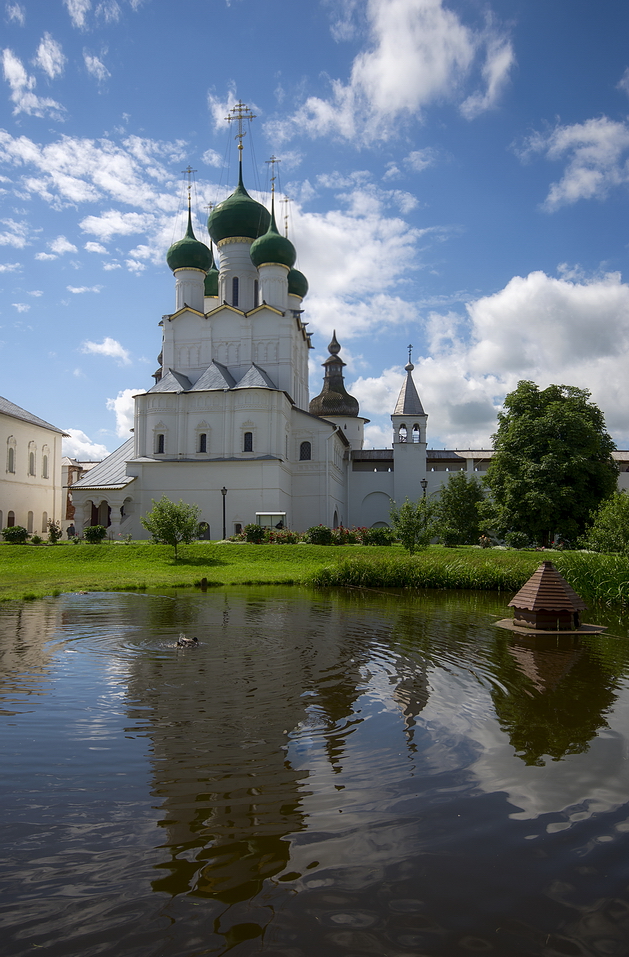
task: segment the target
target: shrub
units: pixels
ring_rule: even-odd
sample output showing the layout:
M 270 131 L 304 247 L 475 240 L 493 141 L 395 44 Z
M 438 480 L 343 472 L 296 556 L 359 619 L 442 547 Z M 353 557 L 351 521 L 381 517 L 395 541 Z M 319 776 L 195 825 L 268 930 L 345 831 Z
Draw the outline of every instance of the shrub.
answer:
M 530 545 L 528 533 L 521 531 L 511 531 L 505 534 L 505 543 L 512 548 L 517 549 L 527 548 Z
M 418 549 L 426 548 L 435 532 L 435 505 L 426 498 L 419 499 L 415 504 L 407 499 L 402 506 L 398 507 L 394 501 L 391 505 L 390 513 L 391 519 L 396 536 L 411 555 Z
M 25 527 L 17 525 L 11 527 L 7 527 L 2 530 L 2 534 L 5 541 L 11 544 L 24 544 L 30 536 Z
M 43 542 L 43 538 L 38 535 L 33 535 L 31 540 L 31 544 L 36 545 L 42 544 Z
M 361 529 L 362 535 L 362 544 L 376 546 L 390 546 L 394 539 L 394 533 L 392 529 L 388 527 L 376 527 L 374 528 L 367 528 Z
M 280 544 L 297 544 L 301 539 L 300 533 L 287 529 L 270 529 L 266 539 L 269 543 Z
M 48 520 L 47 526 L 48 536 L 48 541 L 53 544 L 55 544 L 61 539 L 62 535 L 62 530 L 59 522 L 55 522 L 52 520 Z
M 250 543 L 260 544 L 264 542 L 266 535 L 266 529 L 263 527 L 255 523 L 246 524 L 243 530 L 245 539 L 245 540 Z
M 458 529 L 448 526 L 440 528 L 439 537 L 442 544 L 446 547 L 454 547 L 463 543 L 461 540 L 461 535 Z
M 481 535 L 479 540 L 479 544 L 481 548 L 491 548 L 493 544 L 490 538 L 486 535 Z
M 320 524 L 319 525 L 311 527 L 305 532 L 305 538 L 309 543 L 319 545 L 328 545 L 332 544 L 333 536 L 332 530 L 328 527 Z
M 101 525 L 96 525 L 94 526 L 89 526 L 84 529 L 83 536 L 88 543 L 95 544 L 100 543 L 107 536 L 107 531 L 105 527 Z

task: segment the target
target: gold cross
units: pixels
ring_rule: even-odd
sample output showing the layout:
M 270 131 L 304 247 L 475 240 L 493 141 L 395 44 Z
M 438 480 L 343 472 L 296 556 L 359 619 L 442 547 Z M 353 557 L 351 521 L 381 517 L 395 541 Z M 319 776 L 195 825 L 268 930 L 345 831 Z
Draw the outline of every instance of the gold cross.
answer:
M 247 132 L 243 130 L 243 121 L 247 119 L 250 123 L 256 116 L 240 99 L 237 104 L 229 111 L 229 115 L 225 119 L 229 122 L 236 120 L 238 121 L 238 132 L 234 138 L 239 139 L 238 149 L 242 151 L 243 147 L 242 141 Z

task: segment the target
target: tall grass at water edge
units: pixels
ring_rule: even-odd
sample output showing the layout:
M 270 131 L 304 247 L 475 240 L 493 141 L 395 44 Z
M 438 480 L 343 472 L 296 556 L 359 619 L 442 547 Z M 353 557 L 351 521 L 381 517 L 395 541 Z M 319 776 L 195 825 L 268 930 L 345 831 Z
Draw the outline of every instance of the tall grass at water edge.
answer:
M 587 603 L 609 605 L 629 605 L 629 560 L 623 556 L 588 553 L 566 553 L 500 552 L 500 559 L 495 552 L 490 553 L 465 551 L 461 556 L 444 550 L 435 551 L 429 550 L 410 557 L 347 558 L 336 564 L 317 569 L 309 578 L 310 583 L 319 586 L 332 586 L 459 589 L 487 590 L 515 592 L 521 588 L 542 561 L 550 560 L 571 586 Z

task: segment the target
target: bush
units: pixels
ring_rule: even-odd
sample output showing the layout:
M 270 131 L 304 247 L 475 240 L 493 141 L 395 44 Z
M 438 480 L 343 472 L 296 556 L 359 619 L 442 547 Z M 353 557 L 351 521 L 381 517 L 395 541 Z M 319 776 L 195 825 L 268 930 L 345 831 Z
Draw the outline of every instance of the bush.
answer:
M 263 527 L 255 523 L 246 524 L 243 530 L 245 540 L 250 543 L 260 544 L 264 542 L 267 530 Z
M 30 535 L 24 527 L 17 525 L 11 527 L 7 527 L 2 530 L 2 534 L 5 541 L 11 544 L 25 544 Z
M 425 497 L 414 503 L 406 499 L 403 505 L 399 507 L 393 501 L 390 511 L 391 520 L 397 537 L 412 556 L 416 550 L 427 547 L 436 530 L 435 525 L 436 506 Z
M 493 544 L 490 538 L 486 535 L 481 535 L 479 540 L 479 544 L 481 548 L 491 548 Z
M 462 544 L 460 531 L 452 527 L 447 526 L 441 528 L 439 534 L 439 538 L 442 544 L 446 547 L 454 547 Z
M 527 548 L 530 544 L 528 533 L 521 531 L 511 531 L 505 534 L 505 543 L 510 547 L 517 549 Z
M 265 540 L 273 544 L 295 544 L 299 543 L 301 539 L 301 535 L 297 532 L 287 529 L 269 529 L 268 534 Z
M 107 536 L 107 531 L 105 527 L 101 525 L 96 525 L 94 526 L 89 526 L 84 529 L 83 536 L 88 543 L 95 544 L 100 543 Z
M 320 524 L 319 525 L 311 527 L 305 532 L 305 540 L 311 544 L 320 545 L 328 545 L 332 544 L 333 536 L 332 530 L 328 527 Z
M 43 538 L 38 535 L 33 535 L 31 540 L 31 544 L 35 545 L 39 545 L 43 543 Z
M 362 544 L 376 546 L 390 546 L 394 539 L 394 534 L 392 529 L 388 527 L 376 527 L 374 528 L 365 528 L 360 530 L 362 533 Z
M 48 536 L 48 541 L 53 544 L 56 544 L 62 537 L 62 530 L 59 522 L 55 522 L 52 520 L 48 520 L 47 526 Z

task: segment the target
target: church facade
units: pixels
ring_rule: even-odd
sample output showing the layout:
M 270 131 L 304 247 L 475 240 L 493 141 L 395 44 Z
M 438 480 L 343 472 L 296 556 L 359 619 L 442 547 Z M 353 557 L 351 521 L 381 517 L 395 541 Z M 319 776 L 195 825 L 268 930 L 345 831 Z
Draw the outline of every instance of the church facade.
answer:
M 296 255 L 292 242 L 277 231 L 273 201 L 270 211 L 250 197 L 243 184 L 241 163 L 237 190 L 212 210 L 208 220 L 209 235 L 218 252 L 218 268 L 211 248 L 194 237 L 189 204 L 187 233 L 168 250 L 167 261 L 175 280 L 175 310 L 161 318 L 162 344 L 154 386 L 135 397 L 133 436 L 71 488 L 77 534 L 90 525 L 103 524 L 111 537 L 148 538 L 140 520 L 162 496 L 199 506 L 205 538 L 231 537 L 250 522 L 302 531 L 313 525 L 377 526 L 389 524 L 390 503 L 435 494 L 453 471 L 484 472 L 489 464 L 491 451 L 427 451 L 427 419 L 413 379 L 410 360 L 396 406 L 392 411 L 392 446 L 385 449 L 363 449 L 364 419 L 357 401 L 345 389 L 340 347 L 335 334 L 329 345 L 321 394 L 308 401 L 308 358 L 313 342 L 302 317 L 308 281 L 294 266 Z

